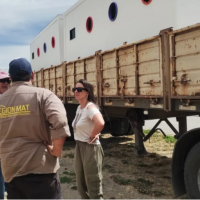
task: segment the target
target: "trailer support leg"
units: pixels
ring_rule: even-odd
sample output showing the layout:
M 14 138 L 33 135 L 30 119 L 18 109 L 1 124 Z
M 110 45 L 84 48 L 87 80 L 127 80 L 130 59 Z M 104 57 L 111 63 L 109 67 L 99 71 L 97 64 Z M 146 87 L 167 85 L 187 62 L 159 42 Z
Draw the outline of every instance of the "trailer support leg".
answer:
M 135 139 L 135 145 L 134 154 L 137 155 L 142 155 L 147 154 L 147 152 L 144 145 L 143 140 L 143 138 L 141 134 L 139 133 L 143 133 L 143 131 L 144 121 L 136 121 L 138 122 L 134 122 L 134 123 L 136 127 L 135 129 L 134 127 Z
M 176 137 L 178 138 L 183 134 L 186 132 L 187 132 L 187 117 L 185 116 L 181 117 L 178 117 L 176 118 L 179 123 L 179 133 Z

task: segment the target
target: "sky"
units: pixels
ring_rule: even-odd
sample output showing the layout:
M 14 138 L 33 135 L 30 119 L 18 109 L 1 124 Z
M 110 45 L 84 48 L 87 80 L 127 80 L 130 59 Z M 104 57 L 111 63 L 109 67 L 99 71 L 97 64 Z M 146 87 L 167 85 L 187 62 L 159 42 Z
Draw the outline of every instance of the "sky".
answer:
M 70 8 L 74 4 L 79 0 L 0 0 L 0 70 L 8 71 L 9 62 L 15 58 L 22 57 L 27 58 L 30 62 L 30 43 L 58 14 L 62 14 Z

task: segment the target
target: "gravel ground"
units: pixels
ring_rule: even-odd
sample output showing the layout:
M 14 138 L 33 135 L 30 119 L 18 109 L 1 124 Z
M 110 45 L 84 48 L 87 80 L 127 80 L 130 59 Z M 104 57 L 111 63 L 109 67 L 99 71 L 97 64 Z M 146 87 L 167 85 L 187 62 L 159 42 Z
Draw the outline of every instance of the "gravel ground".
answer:
M 156 133 L 149 141 L 145 142 L 145 146 L 148 153 L 147 155 L 138 157 L 133 154 L 134 148 L 134 135 L 119 137 L 113 137 L 109 134 L 103 134 L 101 137 L 101 142 L 104 150 L 105 156 L 103 168 L 103 190 L 105 199 L 174 199 L 171 181 L 171 159 L 175 141 L 171 135 L 165 140 L 161 134 L 162 133 Z M 63 150 L 63 154 L 60 160 L 61 167 L 59 171 L 62 188 L 63 196 L 64 199 L 79 199 L 80 197 L 77 190 L 74 169 L 74 155 L 75 141 L 66 141 Z

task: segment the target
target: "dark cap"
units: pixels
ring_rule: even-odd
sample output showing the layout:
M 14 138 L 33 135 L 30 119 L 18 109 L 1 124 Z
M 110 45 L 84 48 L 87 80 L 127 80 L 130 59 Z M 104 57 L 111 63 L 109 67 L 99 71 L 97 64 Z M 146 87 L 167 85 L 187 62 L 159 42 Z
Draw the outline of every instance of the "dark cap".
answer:
M 11 77 L 12 78 L 16 78 L 19 72 L 22 71 L 27 72 L 29 74 L 33 73 L 32 72 L 31 64 L 30 63 L 27 59 L 23 58 L 19 58 L 12 60 L 9 64 L 9 73 Z

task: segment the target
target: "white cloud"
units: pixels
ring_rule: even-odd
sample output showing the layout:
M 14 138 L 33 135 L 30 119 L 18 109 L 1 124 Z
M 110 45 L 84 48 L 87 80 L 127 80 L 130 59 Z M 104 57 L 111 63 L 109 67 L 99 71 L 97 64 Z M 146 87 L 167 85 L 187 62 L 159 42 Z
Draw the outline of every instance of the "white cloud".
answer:
M 4 46 L 4 48 L 0 48 L 0 70 L 4 70 L 7 71 L 8 69 L 8 68 L 10 61 L 18 57 L 23 57 L 29 60 L 30 54 L 29 49 L 31 48 L 28 46 Z
M 7 69 L 9 62 L 13 59 L 17 57 L 24 57 L 30 60 L 30 49 L 29 44 L 38 33 L 55 18 L 58 14 L 62 14 L 74 4 L 79 0 L 0 0 L 0 13 L 1 11 L 0 18 L 0 69 Z

